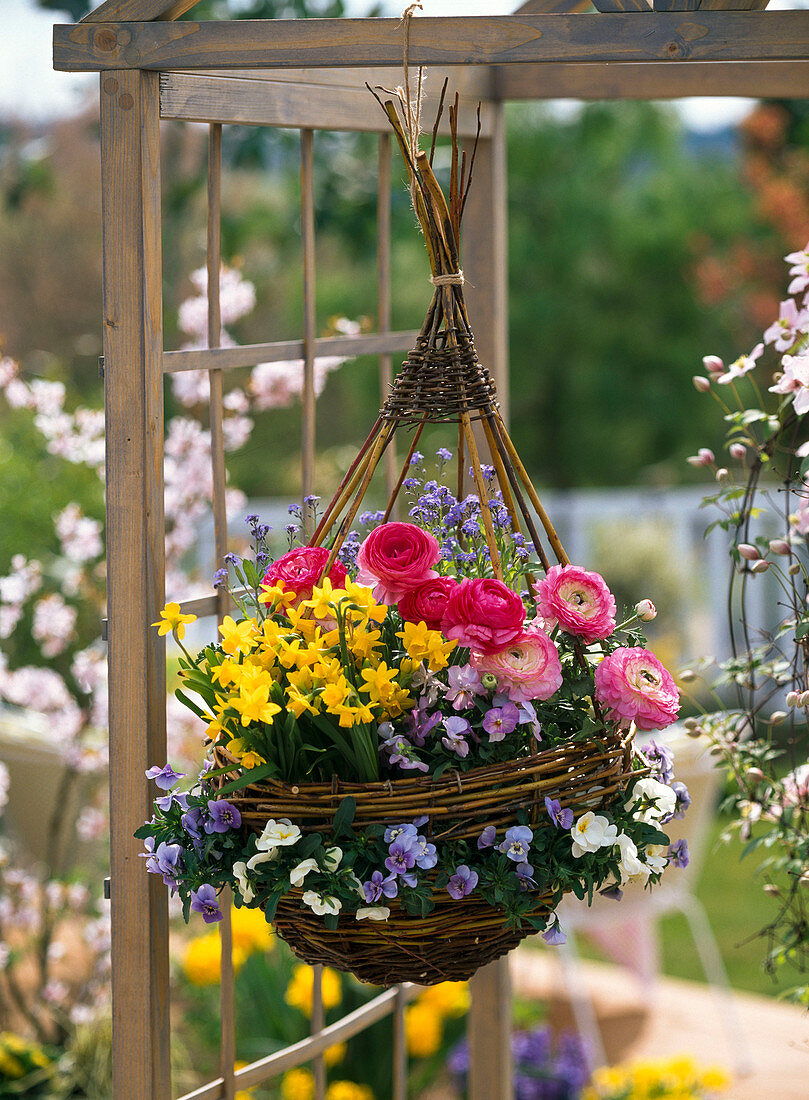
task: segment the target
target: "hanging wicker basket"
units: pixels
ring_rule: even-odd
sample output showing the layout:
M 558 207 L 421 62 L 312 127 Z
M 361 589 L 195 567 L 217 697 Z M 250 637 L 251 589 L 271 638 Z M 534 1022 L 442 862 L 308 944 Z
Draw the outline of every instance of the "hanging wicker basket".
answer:
M 244 833 L 260 834 L 269 819 L 290 818 L 305 832 L 318 832 L 327 844 L 333 841 L 334 812 L 348 795 L 355 800 L 354 828 L 376 825 L 388 826 L 428 816 L 424 830 L 431 841 L 474 839 L 489 825 L 501 832 L 527 818 L 533 829 L 552 829 L 545 808 L 546 796 L 577 813 L 606 808 L 621 795 L 630 777 L 639 773 L 632 769 L 633 730 L 597 740 L 572 742 L 496 765 L 433 777 L 423 776 L 366 784 L 346 782 L 334 777 L 332 783 L 289 784 L 266 779 L 229 796 L 229 801 L 239 809 Z M 504 912 L 472 896 L 461 907 L 443 890 L 433 891 L 434 909 L 426 916 L 412 916 L 395 900 L 390 903 L 391 915 L 385 923 L 344 921 L 333 931 L 301 903 L 302 890 L 293 890 L 281 899 L 273 922 L 277 932 L 305 963 L 324 963 L 375 984 L 389 985 L 408 980 L 427 985 L 447 980 L 466 980 L 481 966 L 507 953 L 532 931 L 527 925 L 518 931 L 507 926 Z M 532 915 L 548 915 L 562 894 L 560 889 L 534 894 Z M 214 750 L 218 768 L 237 763 L 223 748 Z M 225 772 L 216 780 L 220 786 L 230 778 Z

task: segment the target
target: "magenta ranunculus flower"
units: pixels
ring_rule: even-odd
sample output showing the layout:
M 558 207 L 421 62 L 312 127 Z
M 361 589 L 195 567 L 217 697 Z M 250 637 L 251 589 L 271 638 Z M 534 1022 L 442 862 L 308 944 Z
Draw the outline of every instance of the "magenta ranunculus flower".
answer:
M 402 522 L 385 523 L 371 531 L 360 547 L 357 556 L 358 573 L 357 578 L 358 583 L 372 587 L 375 600 L 387 604 L 396 603 L 408 591 L 438 576 L 433 567 L 440 559 L 440 549 L 437 538 L 413 524 Z
M 492 673 L 497 679 L 498 689 L 507 691 L 512 702 L 519 703 L 549 699 L 562 685 L 562 667 L 556 646 L 546 633 L 530 629 L 524 631 L 505 648 L 493 654 L 472 653 L 471 663 L 479 673 Z
M 440 629 L 448 639 L 455 639 L 461 645 L 485 654 L 495 654 L 517 639 L 523 632 L 525 612 L 521 597 L 502 582 L 493 578 L 476 578 L 462 580 L 450 595 Z
M 663 729 L 675 721 L 679 710 L 679 693 L 671 675 L 651 652 L 641 647 L 626 648 L 622 647 L 605 657 L 595 670 L 595 698 L 621 726 L 628 726 L 633 719 L 639 730 Z
M 438 576 L 421 584 L 405 593 L 398 602 L 398 610 L 403 620 L 417 623 L 423 620 L 429 629 L 439 630 L 450 594 L 457 586 L 457 581 L 450 577 Z
M 563 631 L 578 636 L 586 643 L 606 638 L 615 630 L 616 603 L 613 596 L 600 574 L 572 565 L 557 565 L 550 568 L 545 577 L 534 586 L 539 612 L 548 629 L 552 629 L 557 623 Z
M 329 551 L 323 547 L 302 546 L 291 550 L 284 554 L 269 566 L 263 577 L 262 584 L 273 586 L 283 580 L 284 588 L 295 593 L 298 602 L 312 598 L 313 587 L 318 583 L 323 569 L 328 561 Z M 328 575 L 333 587 L 338 588 L 343 586 L 347 575 L 345 568 L 340 561 L 335 560 Z

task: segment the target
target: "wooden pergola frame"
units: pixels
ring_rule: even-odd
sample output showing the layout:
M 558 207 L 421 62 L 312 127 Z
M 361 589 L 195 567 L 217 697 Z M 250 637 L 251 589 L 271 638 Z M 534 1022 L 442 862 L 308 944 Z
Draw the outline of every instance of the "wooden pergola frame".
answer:
M 303 358 L 303 491 L 311 492 L 314 455 L 314 361 L 319 354 L 379 354 L 381 385 L 390 379 L 392 353 L 408 351 L 414 334 L 390 332 L 390 143 L 384 119 L 363 87 L 364 80 L 390 82 L 390 69 L 402 64 L 402 31 L 398 19 L 176 22 L 197 0 L 107 0 L 77 25 L 54 28 L 54 66 L 63 71 L 100 71 L 104 260 L 104 347 L 107 432 L 107 518 L 114 1087 L 116 1100 L 168 1100 L 171 1094 L 169 1043 L 168 909 L 164 886 L 144 873 L 133 832 L 150 812 L 146 768 L 165 759 L 166 650 L 151 626 L 164 602 L 163 389 L 165 373 L 207 369 L 211 383 L 211 435 L 216 550 L 220 557 L 227 549 L 222 405 L 223 371 L 273 360 Z M 469 305 L 481 358 L 491 366 L 504 404 L 508 403 L 504 101 L 516 99 L 658 99 L 692 95 L 809 97 L 809 11 L 765 11 L 767 0 L 653 0 L 594 0 L 594 14 L 586 0 L 528 0 L 512 16 L 419 18 L 411 23 L 410 64 L 451 69 L 453 85 L 462 92 L 461 136 L 472 134 L 475 103 L 482 100 L 482 137 L 468 212 L 464 260 Z M 222 124 L 285 126 L 301 130 L 304 321 L 302 339 L 222 349 L 219 295 Z M 364 130 L 379 133 L 378 334 L 318 340 L 315 319 L 315 259 L 312 152 L 314 130 Z M 164 351 L 162 325 L 160 119 L 206 122 L 209 126 L 208 346 L 201 351 Z M 404 1010 L 415 989 L 398 986 L 326 1029 L 316 973 L 311 1038 L 234 1073 L 233 978 L 229 918 L 223 924 L 221 1075 L 184 1100 L 232 1100 L 234 1093 L 303 1062 L 314 1061 L 318 1100 L 323 1095 L 323 1050 L 392 1012 L 394 1019 L 394 1100 L 405 1100 Z M 506 1100 L 510 1096 L 509 973 L 503 960 L 475 976 L 469 1026 L 472 1100 Z M 185 603 L 198 616 L 226 613 L 220 596 Z

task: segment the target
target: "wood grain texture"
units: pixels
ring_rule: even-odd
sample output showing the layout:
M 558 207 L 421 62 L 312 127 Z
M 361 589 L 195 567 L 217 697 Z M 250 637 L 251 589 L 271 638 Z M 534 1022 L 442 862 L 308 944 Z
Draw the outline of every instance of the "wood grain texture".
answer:
M 677 61 L 775 59 L 804 59 L 809 48 L 809 10 L 761 12 L 618 12 L 607 21 L 602 14 L 424 18 L 413 21 L 410 50 L 412 64 L 480 65 L 550 61 Z M 262 21 L 92 24 L 54 27 L 54 65 L 58 70 L 80 71 L 112 68 L 177 69 L 325 66 L 401 66 L 401 29 L 396 19 L 307 19 Z
M 593 4 L 600 13 L 607 13 L 649 12 L 651 5 L 645 0 L 593 0 Z
M 514 14 L 571 13 L 588 10 L 591 6 L 590 0 L 527 0 L 515 9 Z
M 163 353 L 164 371 L 168 373 L 196 369 L 233 369 L 254 366 L 263 362 L 284 362 L 292 360 L 304 360 L 304 344 L 302 340 L 293 340 L 225 348 L 179 350 Z M 418 334 L 417 330 L 407 330 L 402 332 L 363 334 L 353 336 L 323 337 L 315 339 L 315 357 L 336 356 L 355 357 L 410 350 Z
M 346 87 L 338 85 L 314 86 L 305 82 L 271 81 L 224 75 L 161 73 L 161 118 L 171 119 L 270 126 L 384 133 L 390 129 L 387 117 L 365 87 Z M 459 115 L 459 134 L 472 137 L 476 130 L 476 100 L 464 98 Z M 488 134 L 490 125 L 490 113 L 486 103 L 481 108 L 482 133 Z M 424 103 L 424 117 L 432 118 L 437 100 L 428 96 Z M 448 133 L 448 121 L 444 118 L 441 133 Z M 431 74 L 431 85 L 437 86 Z
M 200 0 L 107 0 L 84 17 L 80 22 L 139 21 L 164 20 L 174 20 L 195 6 Z
M 302 442 L 301 486 L 303 499 L 314 493 L 314 474 L 316 439 L 316 405 L 314 375 L 314 365 L 316 353 L 316 253 L 314 191 L 314 135 L 312 129 L 303 129 L 300 135 L 301 151 L 301 213 L 303 312 L 303 380 L 301 404 Z M 302 505 L 302 514 L 308 530 L 313 530 L 308 506 Z
M 504 100 L 571 98 L 592 100 L 631 99 L 641 100 L 675 98 L 691 96 L 755 96 L 776 98 L 809 96 L 809 61 L 744 62 L 697 62 L 686 65 L 672 65 L 668 63 L 620 64 L 579 64 L 555 63 L 502 67 L 497 70 L 498 91 Z
M 469 1089 L 469 1100 L 510 1100 L 513 1096 L 510 1036 L 511 1026 L 511 991 L 507 956 L 477 971 L 470 982 L 471 1001 L 467 1031 L 470 1054 Z
M 158 80 L 154 73 L 121 72 L 101 76 L 101 140 L 104 260 L 104 320 L 109 678 L 113 1059 L 114 1095 L 167 1100 L 170 1094 L 168 933 L 167 893 L 158 876 L 146 875 L 140 855 L 143 846 L 132 834 L 151 815 L 151 794 L 144 770 L 166 757 L 165 711 L 166 689 L 165 645 L 151 625 L 157 619 L 164 600 L 164 576 L 162 315 Z

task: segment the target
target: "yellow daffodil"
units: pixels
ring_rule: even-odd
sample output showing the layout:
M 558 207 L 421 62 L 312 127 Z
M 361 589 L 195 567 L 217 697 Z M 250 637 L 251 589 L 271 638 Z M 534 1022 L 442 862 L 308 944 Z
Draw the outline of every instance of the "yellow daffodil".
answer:
M 163 636 L 171 632 L 180 640 L 184 639 L 185 631 L 185 626 L 196 621 L 197 617 L 191 614 L 185 615 L 181 613 L 180 604 L 176 602 L 167 602 L 161 612 L 161 619 L 151 625 L 158 627 L 158 635 Z
M 313 972 L 311 966 L 300 964 L 295 966 L 291 980 L 285 994 L 285 1002 L 291 1006 L 298 1009 L 306 1015 L 310 1015 L 312 1010 L 313 990 Z M 322 997 L 324 1010 L 328 1010 L 339 1005 L 342 999 L 342 986 L 338 973 L 326 965 L 322 972 Z
M 280 712 L 281 707 L 269 700 L 269 694 L 270 686 L 266 683 L 257 682 L 254 687 L 243 685 L 237 698 L 231 698 L 231 706 L 239 713 L 242 726 L 247 726 L 254 722 L 272 724 L 275 715 Z
M 329 710 L 336 708 L 343 704 L 349 692 L 349 686 L 344 676 L 340 674 L 336 680 L 328 683 L 324 686 L 321 692 L 321 699 L 325 707 Z
M 247 654 L 256 646 L 256 622 L 250 619 L 235 622 L 231 616 L 226 616 L 219 628 L 219 632 L 222 636 L 222 647 L 227 654 L 234 655 L 238 652 Z
M 297 688 L 293 686 L 289 686 L 286 692 L 287 708 L 293 712 L 296 718 L 300 718 L 303 713 L 307 713 L 318 714 L 317 708 L 313 705 L 312 701 Z
M 286 590 L 283 580 L 279 580 L 275 585 L 261 584 L 261 593 L 258 598 L 259 602 L 264 603 L 270 610 L 282 613 L 296 601 L 296 593 L 291 590 Z
M 364 668 L 360 670 L 360 675 L 364 683 L 359 686 L 359 690 L 368 693 L 372 702 L 385 704 L 393 697 L 395 690 L 394 681 L 398 671 L 394 668 L 389 668 L 383 660 L 376 668 Z
M 286 1072 L 281 1079 L 281 1100 L 313 1100 L 315 1087 L 313 1073 L 305 1067 L 296 1067 Z
M 405 1015 L 405 1031 L 408 1052 L 413 1056 L 419 1058 L 431 1057 L 439 1050 L 443 1036 L 443 1027 L 441 1015 L 430 1005 L 417 1002 L 407 1007 Z
M 366 659 L 370 657 L 375 649 L 383 645 L 381 631 L 377 630 L 370 631 L 364 626 L 354 628 L 349 639 L 349 647 L 353 655 L 361 659 Z

